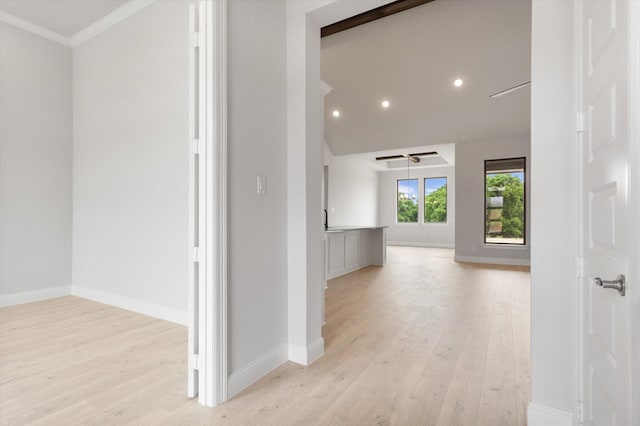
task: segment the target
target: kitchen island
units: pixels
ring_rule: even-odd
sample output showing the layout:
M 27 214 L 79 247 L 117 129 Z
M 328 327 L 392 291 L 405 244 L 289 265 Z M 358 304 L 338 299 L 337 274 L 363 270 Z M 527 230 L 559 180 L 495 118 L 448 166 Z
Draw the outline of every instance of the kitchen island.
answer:
M 342 227 L 330 227 L 325 230 L 325 281 L 365 267 L 371 265 L 377 265 L 382 266 L 386 264 L 386 226 L 346 226 Z

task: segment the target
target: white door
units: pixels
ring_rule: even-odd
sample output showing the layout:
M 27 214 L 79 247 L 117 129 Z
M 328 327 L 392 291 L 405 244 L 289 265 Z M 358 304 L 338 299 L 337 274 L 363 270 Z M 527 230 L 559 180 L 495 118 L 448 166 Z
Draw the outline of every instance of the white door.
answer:
M 580 33 L 579 65 L 580 73 L 578 92 L 580 109 L 583 113 L 584 124 L 581 145 L 581 190 L 583 229 L 581 247 L 584 258 L 584 276 L 582 292 L 583 332 L 583 397 L 584 401 L 583 422 L 588 425 L 628 425 L 630 421 L 630 345 L 629 298 L 613 287 L 617 283 L 605 283 L 628 273 L 628 189 L 627 182 L 629 145 L 628 106 L 628 1 L 610 0 L 588 0 L 578 2 Z

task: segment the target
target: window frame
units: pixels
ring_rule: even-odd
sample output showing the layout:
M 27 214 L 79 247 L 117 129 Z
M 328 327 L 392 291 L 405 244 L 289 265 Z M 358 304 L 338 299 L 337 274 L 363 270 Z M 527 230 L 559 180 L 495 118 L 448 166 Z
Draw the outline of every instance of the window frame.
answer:
M 396 180 L 395 193 L 396 191 L 395 200 L 395 219 L 396 225 L 402 225 L 400 226 L 409 225 L 416 225 L 420 224 L 420 204 L 419 200 L 420 196 L 420 178 L 398 178 Z M 414 222 L 400 222 L 398 219 L 398 204 L 399 198 L 398 196 L 399 192 L 398 190 L 400 181 L 413 181 L 414 179 L 417 183 L 417 191 L 416 195 L 417 199 L 417 205 L 418 209 L 416 221 Z
M 423 211 L 422 214 L 422 223 L 426 225 L 444 225 L 448 224 L 449 210 L 449 201 L 448 180 L 448 176 L 431 176 L 429 177 L 423 177 L 422 206 Z M 427 179 L 445 179 L 445 185 L 447 189 L 446 196 L 446 216 L 444 222 L 427 222 L 425 217 L 426 211 L 426 183 Z
M 527 157 L 525 156 L 518 157 L 498 158 L 488 160 L 484 160 L 484 166 L 483 170 L 484 174 L 483 179 L 483 208 L 484 212 L 483 229 L 483 237 L 484 245 L 489 246 L 495 246 L 517 248 L 527 247 L 527 184 L 528 180 L 527 169 Z M 523 243 L 494 242 L 487 242 L 487 206 L 487 164 L 491 162 L 500 161 L 511 161 L 514 160 L 522 160 L 523 164 L 523 226 L 524 230 L 523 235 Z

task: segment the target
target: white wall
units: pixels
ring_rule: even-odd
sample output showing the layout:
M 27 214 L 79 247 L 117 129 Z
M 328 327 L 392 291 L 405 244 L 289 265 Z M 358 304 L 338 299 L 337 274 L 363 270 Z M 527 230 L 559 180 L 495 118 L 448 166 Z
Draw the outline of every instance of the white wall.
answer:
M 323 174 L 322 146 L 323 122 L 322 110 L 323 98 L 320 85 L 320 22 L 310 19 L 307 13 L 315 8 L 334 0 L 319 0 L 315 1 L 286 1 L 286 51 L 287 167 L 287 261 L 288 301 L 288 337 L 289 359 L 300 364 L 309 364 L 324 352 L 324 342 L 321 335 L 322 313 L 321 309 L 324 284 L 322 188 Z
M 180 322 L 185 322 L 187 308 L 188 226 L 188 2 L 161 2 L 155 3 L 74 49 L 73 62 L 74 151 L 73 176 L 73 293 Z
M 456 207 L 455 259 L 462 261 L 471 261 L 493 263 L 520 264 L 529 264 L 531 240 L 531 207 L 536 203 L 531 201 L 532 177 L 536 173 L 531 171 L 530 148 L 530 141 L 528 137 L 499 141 L 491 141 L 487 142 L 477 141 L 460 144 L 456 144 Z M 484 210 L 485 206 L 484 185 L 484 161 L 493 159 L 510 158 L 526 157 L 525 195 L 526 199 L 526 246 L 501 246 L 484 244 Z
M 407 179 L 407 171 L 392 171 L 379 173 L 379 209 L 380 225 L 390 226 L 387 230 L 387 240 L 388 244 L 424 246 L 429 247 L 446 247 L 453 248 L 455 243 L 456 205 L 456 196 L 455 167 L 433 167 L 435 168 L 414 169 L 410 170 L 410 179 L 418 178 L 419 184 L 419 194 L 424 194 L 424 178 L 431 177 L 447 177 L 447 223 L 424 223 L 424 205 L 422 197 L 418 203 L 419 209 L 418 215 L 419 223 L 415 224 L 396 222 L 397 193 L 397 180 L 402 179 Z
M 287 359 L 287 273 L 286 96 L 285 1 L 229 1 L 228 16 L 228 83 L 229 105 L 228 141 L 229 159 L 229 313 L 229 358 L 230 388 L 237 390 L 234 377 L 245 373 L 250 376 L 253 372 L 247 370 L 253 362 L 258 377 Z M 259 174 L 267 177 L 267 194 L 257 196 L 256 181 Z
M 0 22 L 0 292 L 0 304 L 10 304 L 29 301 L 68 293 L 71 282 L 72 156 L 71 49 Z
M 328 191 L 328 220 L 329 226 L 378 226 L 378 172 L 353 158 L 333 155 L 326 141 L 324 147 L 324 165 L 328 167 L 329 180 Z
M 321 336 L 323 281 L 323 221 L 321 184 L 322 180 L 322 155 L 323 101 L 320 86 L 320 27 L 374 8 L 393 0 L 367 0 L 355 2 L 350 0 L 296 0 L 286 2 L 287 123 L 287 184 L 288 318 L 289 359 L 305 364 L 312 362 L 324 352 L 324 342 Z
M 531 202 L 533 239 L 531 243 L 531 344 L 532 375 L 532 402 L 573 412 L 576 404 L 576 303 L 576 186 L 576 103 L 574 58 L 574 18 L 572 2 L 534 1 L 532 11 L 532 113 L 531 172 L 533 188 Z M 555 213 L 551 219 L 549 212 Z

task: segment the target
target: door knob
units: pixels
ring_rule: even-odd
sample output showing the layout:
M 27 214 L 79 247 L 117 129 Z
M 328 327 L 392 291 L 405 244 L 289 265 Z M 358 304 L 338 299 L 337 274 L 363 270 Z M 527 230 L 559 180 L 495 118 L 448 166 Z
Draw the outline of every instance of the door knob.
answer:
M 616 289 L 621 296 L 625 296 L 625 291 L 626 287 L 625 276 L 621 274 L 616 277 L 616 279 L 610 281 L 606 280 L 602 280 L 599 276 L 594 278 L 594 283 L 599 286 L 606 289 Z

